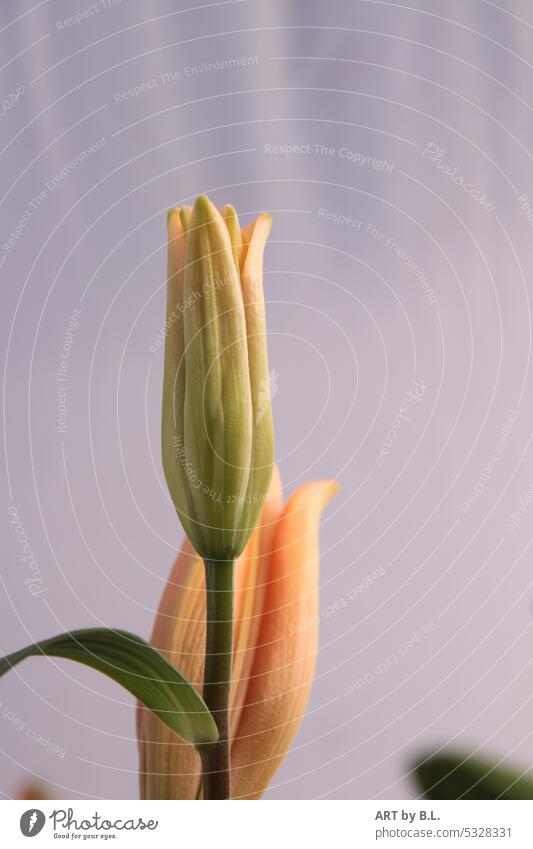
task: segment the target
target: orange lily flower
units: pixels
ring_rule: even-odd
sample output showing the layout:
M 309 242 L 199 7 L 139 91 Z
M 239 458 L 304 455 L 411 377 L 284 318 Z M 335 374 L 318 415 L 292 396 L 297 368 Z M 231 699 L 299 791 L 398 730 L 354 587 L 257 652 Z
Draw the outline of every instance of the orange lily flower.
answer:
M 275 469 L 258 525 L 236 565 L 234 656 L 230 707 L 231 767 L 232 799 L 259 799 L 263 794 L 292 743 L 304 715 L 311 689 L 316 661 L 318 637 L 318 588 L 319 568 L 318 529 L 321 512 L 338 487 L 333 481 L 307 483 L 300 487 L 283 507 L 280 476 Z M 162 597 L 152 636 L 152 642 L 201 692 L 205 649 L 205 586 L 202 562 L 186 538 Z M 174 734 L 151 712 L 139 705 L 137 719 L 140 759 L 140 792 L 143 799 L 201 799 L 201 762 L 196 750 Z

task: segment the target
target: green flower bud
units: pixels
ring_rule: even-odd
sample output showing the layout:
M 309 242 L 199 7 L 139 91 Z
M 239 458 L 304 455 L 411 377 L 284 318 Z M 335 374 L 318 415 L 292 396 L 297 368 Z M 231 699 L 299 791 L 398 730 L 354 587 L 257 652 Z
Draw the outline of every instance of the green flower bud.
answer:
M 236 211 L 227 205 L 220 213 L 206 196 L 199 196 L 193 208 L 172 209 L 168 214 L 168 282 L 162 422 L 162 454 L 164 471 L 170 494 L 187 535 L 201 557 L 213 560 L 235 559 L 242 551 L 257 522 L 272 474 L 274 447 L 262 278 L 262 257 L 271 224 L 270 216 L 263 214 L 241 231 Z

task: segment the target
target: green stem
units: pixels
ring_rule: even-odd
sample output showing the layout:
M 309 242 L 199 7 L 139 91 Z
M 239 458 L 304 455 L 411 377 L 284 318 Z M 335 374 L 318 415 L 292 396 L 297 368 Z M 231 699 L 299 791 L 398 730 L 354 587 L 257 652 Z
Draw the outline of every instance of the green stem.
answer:
M 203 777 L 203 799 L 230 799 L 229 699 L 231 682 L 233 639 L 233 561 L 215 561 L 205 560 L 207 625 L 203 699 L 211 712 L 219 730 L 219 739 L 214 743 L 202 745 L 199 749 L 202 761 Z

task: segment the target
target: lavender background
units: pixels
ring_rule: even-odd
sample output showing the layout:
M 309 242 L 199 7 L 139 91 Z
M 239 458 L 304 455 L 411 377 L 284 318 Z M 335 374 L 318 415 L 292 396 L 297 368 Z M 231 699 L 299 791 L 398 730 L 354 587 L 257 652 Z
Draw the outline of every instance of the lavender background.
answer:
M 112 624 L 147 635 L 181 534 L 163 483 L 158 449 L 162 351 L 150 351 L 164 322 L 165 210 L 204 192 L 250 217 L 265 208 L 275 214 L 265 276 L 272 366 L 276 373 L 277 451 L 287 493 L 309 478 L 338 477 L 343 487 L 322 522 L 321 651 L 310 708 L 294 747 L 267 794 L 271 798 L 408 798 L 418 794 L 409 772 L 414 755 L 449 742 L 527 769 L 533 763 L 531 501 L 533 492 L 531 353 L 532 187 L 533 12 L 525 1 L 453 0 L 296 2 L 233 0 L 176 9 L 169 0 L 145 4 L 131 0 L 70 3 L 46 0 L 1 5 L 0 254 L 3 378 L 2 541 L 0 647 L 2 653 L 67 628 Z M 28 660 L 0 684 L 0 790 L 8 798 L 26 776 L 43 777 L 61 797 L 127 798 L 137 796 L 133 701 L 103 677 L 67 662 Z M 14 522 L 25 532 L 35 562 L 24 561 Z M 64 432 L 58 432 L 58 387 L 65 390 Z M 395 434 L 381 464 L 378 458 L 391 427 Z M 304 146 L 286 156 L 271 147 Z M 83 17 L 68 27 L 60 22 L 78 12 Z M 19 238 L 8 241 L 25 215 Z M 338 223 L 341 214 L 361 223 Z

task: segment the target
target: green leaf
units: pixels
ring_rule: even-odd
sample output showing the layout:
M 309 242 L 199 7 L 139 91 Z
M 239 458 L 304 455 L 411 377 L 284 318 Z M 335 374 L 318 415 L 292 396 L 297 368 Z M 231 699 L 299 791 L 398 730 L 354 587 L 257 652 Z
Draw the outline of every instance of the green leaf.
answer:
M 213 742 L 218 738 L 218 731 L 212 716 L 201 697 L 192 686 L 162 654 L 140 637 L 125 631 L 103 628 L 71 631 L 33 644 L 0 659 L 0 676 L 27 657 L 43 655 L 64 658 L 76 661 L 103 673 L 125 688 L 155 714 L 173 731 L 194 745 Z
M 433 800 L 452 800 L 456 799 L 481 800 L 503 799 L 508 800 L 533 800 L 533 776 L 505 768 L 467 754 L 448 753 L 432 755 L 418 761 L 414 768 L 416 778 L 424 793 L 425 798 Z

